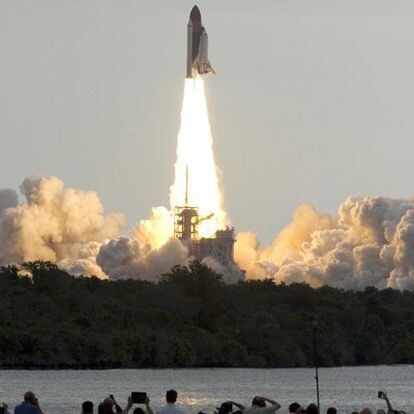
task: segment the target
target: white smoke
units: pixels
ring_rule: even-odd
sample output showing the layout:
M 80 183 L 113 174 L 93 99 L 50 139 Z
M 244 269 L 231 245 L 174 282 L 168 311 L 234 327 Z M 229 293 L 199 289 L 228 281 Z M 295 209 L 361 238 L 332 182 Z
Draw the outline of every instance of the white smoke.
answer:
M 156 280 L 174 265 L 185 265 L 191 260 L 186 247 L 179 241 L 170 237 L 174 225 L 170 211 L 163 207 L 154 208 L 149 219 L 140 221 L 129 238 L 120 236 L 126 221 L 121 214 L 106 214 L 96 193 L 65 187 L 62 181 L 55 177 L 31 177 L 24 180 L 21 189 L 24 199 L 20 204 L 15 190 L 0 190 L 0 265 L 15 264 L 37 260 L 52 261 L 75 275 L 95 275 L 102 278 Z M 307 205 L 300 206 L 296 211 L 291 222 L 276 238 L 271 246 L 261 248 L 255 233 L 240 233 L 235 248 L 235 258 L 239 266 L 246 271 L 248 278 L 272 278 L 279 282 L 307 282 L 313 286 L 330 285 L 344 288 L 361 289 L 367 286 L 382 288 L 414 289 L 414 199 L 395 199 L 380 197 L 349 197 L 339 208 L 335 217 L 319 212 Z M 225 276 L 225 280 L 231 282 L 238 279 L 237 268 L 225 268 L 212 258 L 206 258 L 204 262 Z
M 0 190 L 0 265 L 15 264 L 38 260 L 51 261 L 75 275 L 94 275 L 101 278 L 135 278 L 153 280 L 170 269 L 174 265 L 188 263 L 188 251 L 177 239 L 169 240 L 174 225 L 170 212 L 163 207 L 154 208 L 149 219 L 140 221 L 129 239 L 121 236 L 121 232 L 125 225 L 125 219 L 121 213 L 104 214 L 104 210 L 97 194 L 91 191 L 82 191 L 66 187 L 62 181 L 55 177 L 34 177 L 25 178 L 20 188 L 25 200 L 19 205 L 16 191 L 10 189 Z
M 247 270 L 248 277 L 256 278 L 269 277 L 288 283 L 297 282 L 306 282 L 314 286 L 328 285 L 350 289 L 361 289 L 371 285 L 380 288 L 391 287 L 401 289 L 414 289 L 414 199 L 394 199 L 379 197 L 368 197 L 364 198 L 350 197 L 338 208 L 338 215 L 334 217 L 320 213 L 308 206 L 302 206 L 296 211 L 292 222 L 279 235 L 271 247 L 261 249 L 253 233 L 240 234 L 236 246 L 236 261 Z
M 230 284 L 234 284 L 240 281 L 245 279 L 245 272 L 238 267 L 235 263 L 231 263 L 223 264 L 219 262 L 213 257 L 207 257 L 202 260 L 202 263 L 209 267 L 213 270 L 218 274 L 222 276 L 223 281 Z
M 123 237 L 118 239 L 110 241 L 102 246 L 97 257 L 97 262 L 106 274 L 110 275 L 111 279 L 125 279 L 158 280 L 161 275 L 169 271 L 175 265 L 185 265 L 189 262 L 188 251 L 178 239 L 171 238 L 167 243 L 157 249 L 152 249 L 149 245 L 143 247 L 138 240 Z
M 92 241 L 99 242 L 117 236 L 124 225 L 124 217 L 119 214 L 104 215 L 102 206 L 95 192 L 75 190 L 71 188 L 65 188 L 63 182 L 55 177 L 42 178 L 38 177 L 31 177 L 24 180 L 21 190 L 26 199 L 23 203 L 5 208 L 0 215 L 0 264 L 19 263 L 36 260 L 48 260 L 58 263 L 64 260 L 70 260 L 79 256 L 79 251 L 83 245 Z M 0 204 L 4 206 L 10 199 L 10 192 L 0 192 Z
M 106 279 L 109 277 L 96 262 L 96 258 L 99 253 L 102 243 L 100 242 L 92 241 L 83 245 L 78 249 L 76 257 L 72 259 L 65 259 L 60 262 L 59 265 L 67 270 L 71 274 L 76 276 L 80 276 L 84 275 L 88 276 L 92 275 L 98 277 L 102 279 Z
M 173 222 L 173 218 L 170 211 L 166 208 L 162 206 L 152 208 L 151 216 L 148 219 L 140 220 L 137 226 L 132 232 L 132 238 L 136 239 L 143 246 L 148 246 L 157 249 L 166 244 L 171 237 L 173 230 L 174 223 Z

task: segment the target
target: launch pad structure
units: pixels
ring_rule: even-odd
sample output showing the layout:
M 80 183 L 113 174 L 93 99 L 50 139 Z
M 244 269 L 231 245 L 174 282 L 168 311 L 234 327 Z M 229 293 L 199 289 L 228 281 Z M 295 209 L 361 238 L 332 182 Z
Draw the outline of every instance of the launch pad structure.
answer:
M 183 242 L 189 250 L 189 254 L 199 261 L 208 257 L 212 258 L 220 264 L 224 266 L 234 266 L 234 255 L 235 231 L 234 227 L 228 226 L 224 229 L 216 231 L 214 237 L 207 238 L 205 237 L 199 237 L 198 229 L 201 222 L 211 218 L 211 216 L 200 216 L 197 207 L 185 205 L 186 206 L 176 206 L 174 213 L 174 236 Z
M 234 266 L 234 255 L 235 231 L 234 227 L 228 226 L 224 229 L 216 231 L 214 237 L 199 237 L 198 227 L 202 221 L 210 219 L 213 215 L 205 216 L 200 216 L 197 207 L 186 205 L 184 206 L 176 206 L 174 213 L 174 236 L 183 242 L 189 250 L 189 254 L 199 261 L 209 257 L 213 259 L 223 266 Z
M 188 198 L 188 167 L 186 167 L 186 179 L 185 202 L 183 206 L 175 206 L 174 211 L 174 236 L 182 242 L 188 249 L 190 255 L 200 262 L 207 258 L 212 258 L 220 265 L 224 267 L 228 273 L 232 274 L 232 279 L 235 281 L 244 279 L 245 273 L 240 269 L 234 261 L 234 245 L 236 241 L 234 227 L 225 226 L 227 228 L 217 230 L 213 237 L 199 237 L 199 226 L 203 221 L 212 219 L 213 215 L 200 216 L 198 207 L 189 205 Z

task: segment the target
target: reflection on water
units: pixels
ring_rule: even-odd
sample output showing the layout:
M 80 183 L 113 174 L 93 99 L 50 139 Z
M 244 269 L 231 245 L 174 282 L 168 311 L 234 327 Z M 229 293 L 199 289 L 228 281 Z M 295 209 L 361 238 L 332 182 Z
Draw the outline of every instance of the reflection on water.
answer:
M 195 408 L 196 411 L 198 407 L 207 407 L 211 401 L 211 397 L 210 399 L 206 394 L 206 396 L 198 395 L 187 395 L 189 394 L 180 397 L 180 404 L 185 406 L 188 407 Z
M 254 395 L 260 394 L 274 398 L 282 404 L 281 413 L 286 414 L 288 404 L 294 401 L 304 404 L 315 402 L 314 370 L 310 369 L 183 369 L 181 370 L 137 370 L 75 371 L 71 370 L 63 371 L 0 371 L 0 401 L 6 401 L 12 407 L 21 401 L 23 393 L 28 390 L 32 390 L 38 394 L 45 414 L 71 414 L 80 412 L 80 404 L 85 400 L 90 399 L 96 403 L 111 393 L 124 405 L 131 391 L 145 391 L 149 394 L 153 408 L 164 406 L 164 394 L 167 389 L 174 388 L 178 390 L 180 403 L 190 413 L 204 412 L 211 413 L 224 401 L 231 399 L 247 405 Z M 384 408 L 384 403 L 376 397 L 379 389 L 387 391 L 397 408 L 412 412 L 412 394 L 414 387 L 414 366 L 396 366 L 390 367 L 380 366 L 376 367 L 337 368 L 320 369 L 321 404 L 323 413 L 330 404 L 336 406 L 343 412 L 349 412 L 367 406 L 375 409 Z

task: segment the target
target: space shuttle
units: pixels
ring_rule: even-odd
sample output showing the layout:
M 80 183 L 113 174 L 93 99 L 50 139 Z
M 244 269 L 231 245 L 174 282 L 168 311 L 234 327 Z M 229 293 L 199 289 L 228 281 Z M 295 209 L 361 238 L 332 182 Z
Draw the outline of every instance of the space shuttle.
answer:
M 202 75 L 210 73 L 215 75 L 215 73 L 208 59 L 208 36 L 206 30 L 202 25 L 200 9 L 195 5 L 191 11 L 187 29 L 187 65 L 186 78 L 192 78 L 197 74 Z

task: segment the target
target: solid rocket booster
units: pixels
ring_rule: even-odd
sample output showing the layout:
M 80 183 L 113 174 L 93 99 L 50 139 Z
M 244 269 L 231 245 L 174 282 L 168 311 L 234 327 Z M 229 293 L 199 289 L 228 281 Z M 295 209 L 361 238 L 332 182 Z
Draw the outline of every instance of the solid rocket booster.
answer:
M 208 59 L 208 36 L 206 30 L 202 25 L 200 9 L 196 6 L 194 6 L 190 14 L 189 22 L 187 28 L 187 69 L 186 78 L 193 78 L 193 70 L 202 75 L 210 73 L 215 74 L 215 73 Z

